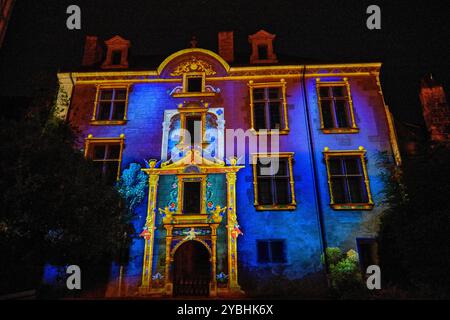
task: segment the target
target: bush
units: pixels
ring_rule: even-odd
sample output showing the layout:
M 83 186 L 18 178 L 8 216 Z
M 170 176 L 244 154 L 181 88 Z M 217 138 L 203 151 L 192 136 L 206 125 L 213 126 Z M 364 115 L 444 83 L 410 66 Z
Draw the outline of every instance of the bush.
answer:
M 332 290 L 336 298 L 343 299 L 360 299 L 367 298 L 367 290 L 363 282 L 359 267 L 358 255 L 354 250 L 350 250 L 344 255 L 339 248 L 332 247 L 326 249 L 327 259 L 329 263 L 329 278 Z

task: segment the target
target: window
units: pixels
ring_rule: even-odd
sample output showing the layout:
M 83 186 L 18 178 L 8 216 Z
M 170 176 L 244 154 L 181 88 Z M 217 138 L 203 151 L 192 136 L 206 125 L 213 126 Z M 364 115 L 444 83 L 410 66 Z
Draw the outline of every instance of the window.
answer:
M 285 244 L 285 240 L 257 240 L 257 259 L 258 263 L 285 263 L 286 261 Z
M 97 93 L 96 102 L 92 119 L 91 124 L 124 124 L 126 121 L 126 116 L 128 100 L 128 87 L 122 87 L 120 88 L 98 88 Z
M 175 93 L 174 96 L 180 97 L 199 96 L 209 95 L 212 92 L 205 92 L 205 72 L 190 72 L 183 74 L 183 92 L 179 93 Z
M 123 136 L 118 139 L 108 139 L 94 138 L 90 135 L 86 140 L 85 152 L 85 156 L 93 161 L 95 166 L 98 170 L 98 178 L 111 185 L 115 183 L 119 177 L 123 145 Z
M 347 80 L 335 82 L 320 82 L 319 78 L 317 84 L 317 89 L 320 112 L 321 128 L 324 133 L 353 133 L 358 132 L 358 128 L 356 126 L 354 118 L 353 109 L 349 86 Z
M 328 174 L 328 179 L 331 202 L 331 206 L 335 209 L 372 209 L 373 206 L 364 155 L 365 151 L 345 152 L 340 152 L 336 151 L 332 152 L 326 151 L 325 156 Z
M 359 259 L 360 264 L 363 274 L 365 274 L 368 266 L 373 265 L 378 265 L 378 247 L 377 243 L 375 239 L 365 238 L 356 239 Z
M 186 141 L 186 143 L 191 145 L 192 147 L 196 144 L 201 144 L 202 142 L 202 116 L 200 115 L 188 115 L 190 116 L 186 116 L 186 130 L 189 132 L 191 141 Z
M 112 65 L 119 65 L 121 64 L 122 56 L 122 51 L 118 50 L 116 50 L 112 52 Z
M 258 59 L 261 60 L 267 60 L 268 58 L 268 46 L 266 45 L 258 45 Z
M 263 155 L 253 154 L 253 167 L 255 194 L 255 205 L 257 210 L 288 210 L 295 209 L 296 205 L 295 201 L 294 184 L 292 173 L 292 153 L 279 153 L 281 154 Z
M 183 213 L 194 214 L 199 214 L 201 210 L 201 182 L 195 181 L 190 182 L 183 182 Z
M 271 133 L 270 130 L 277 129 L 281 134 L 285 134 L 289 132 L 287 113 L 285 81 L 283 79 L 281 83 L 261 84 L 255 84 L 252 82 L 249 83 L 250 91 L 251 123 L 252 129 L 257 133 L 263 133 L 259 130 L 268 130 L 267 133 Z
M 187 80 L 188 84 L 187 85 L 187 92 L 202 92 L 202 84 L 203 80 L 202 77 L 189 77 Z

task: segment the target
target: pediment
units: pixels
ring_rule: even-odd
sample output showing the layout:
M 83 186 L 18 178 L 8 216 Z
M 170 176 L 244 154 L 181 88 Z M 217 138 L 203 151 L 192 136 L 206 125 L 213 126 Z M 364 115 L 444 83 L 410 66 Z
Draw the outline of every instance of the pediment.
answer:
M 125 39 L 118 35 L 116 35 L 110 39 L 105 41 L 105 44 L 109 46 L 130 46 L 130 41 Z
M 260 30 L 254 34 L 249 36 L 249 40 L 258 39 L 273 39 L 277 36 L 274 34 L 272 34 L 262 29 Z
M 189 48 L 176 52 L 165 59 L 158 68 L 158 73 L 164 77 L 177 77 L 182 76 L 187 73 L 205 73 L 206 76 L 211 76 L 226 75 L 228 72 L 230 67 L 226 61 L 215 53 L 209 50 L 198 48 Z

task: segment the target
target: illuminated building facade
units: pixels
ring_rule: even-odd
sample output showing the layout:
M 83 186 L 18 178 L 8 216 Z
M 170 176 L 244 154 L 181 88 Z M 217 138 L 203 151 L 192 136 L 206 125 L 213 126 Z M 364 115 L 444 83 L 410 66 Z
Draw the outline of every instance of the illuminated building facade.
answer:
M 400 159 L 391 115 L 384 101 L 379 80 L 380 63 L 324 64 L 284 63 L 273 47 L 275 35 L 262 30 L 248 37 L 253 52 L 244 65 L 235 60 L 233 32 L 219 32 L 219 53 L 197 47 L 194 39 L 190 48 L 179 51 L 153 62 L 134 63 L 128 53 L 131 43 L 118 35 L 101 45 L 97 37 L 87 37 L 82 70 L 58 73 L 62 89 L 70 98 L 70 104 L 61 104 L 60 115 L 80 130 L 85 155 L 96 162 L 103 177 L 113 183 L 131 163 L 139 163 L 149 180 L 145 200 L 137 209 L 134 223 L 137 233 L 130 250 L 130 258 L 127 266 L 114 266 L 109 295 L 151 295 L 158 296 L 195 295 L 226 296 L 242 293 L 241 282 L 252 275 L 263 278 L 281 270 L 287 279 L 297 279 L 322 270 L 321 257 L 325 246 L 359 251 L 362 266 L 376 261 L 376 237 L 382 205 L 382 168 L 378 161 L 383 153 L 399 165 Z

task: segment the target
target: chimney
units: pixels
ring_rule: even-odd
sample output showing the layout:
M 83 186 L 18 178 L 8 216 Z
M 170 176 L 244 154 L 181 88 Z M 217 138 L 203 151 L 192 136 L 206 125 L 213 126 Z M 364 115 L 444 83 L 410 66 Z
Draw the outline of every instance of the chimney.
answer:
M 83 66 L 91 66 L 101 61 L 103 52 L 102 47 L 101 47 L 97 36 L 86 36 L 86 38 L 83 58 L 82 63 Z
M 234 38 L 233 31 L 224 31 L 218 33 L 218 48 L 219 54 L 226 62 L 231 63 L 234 61 Z

